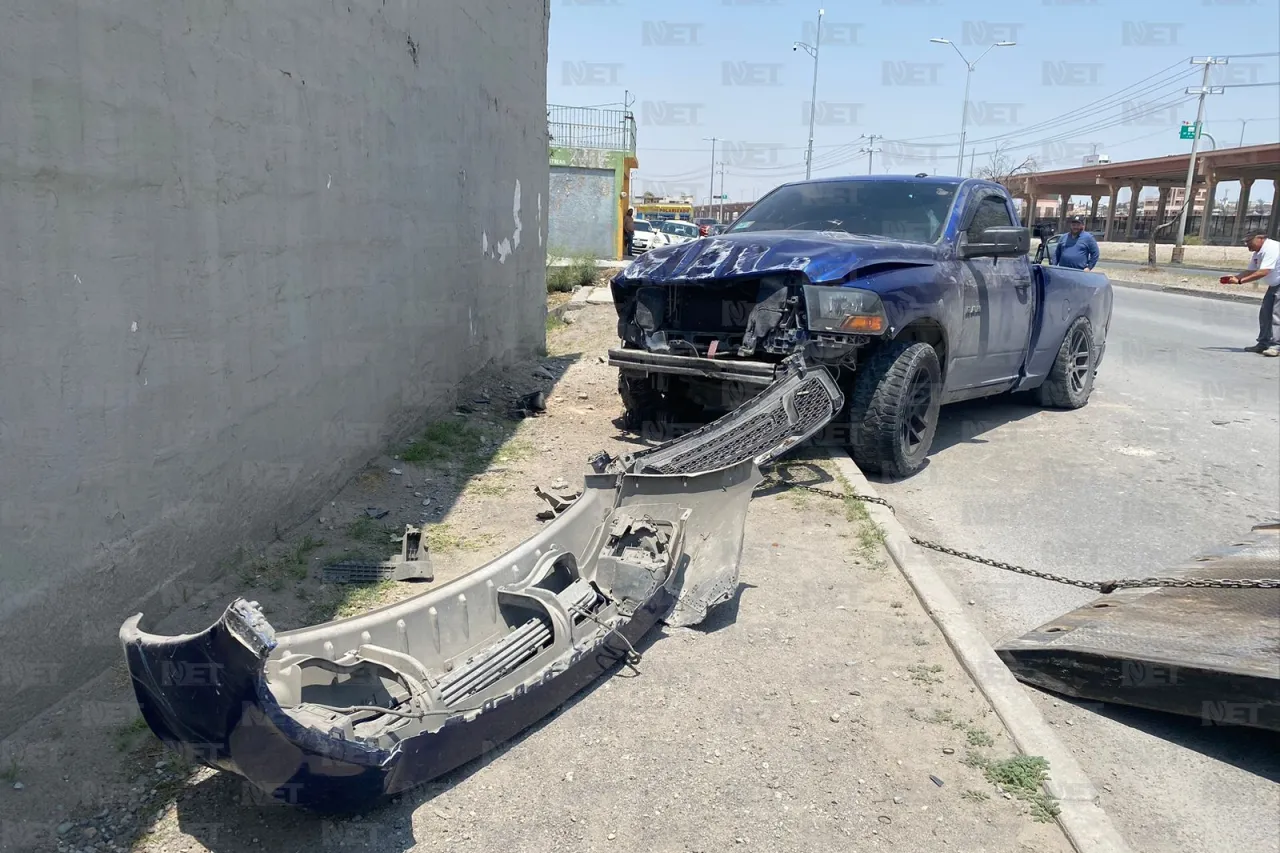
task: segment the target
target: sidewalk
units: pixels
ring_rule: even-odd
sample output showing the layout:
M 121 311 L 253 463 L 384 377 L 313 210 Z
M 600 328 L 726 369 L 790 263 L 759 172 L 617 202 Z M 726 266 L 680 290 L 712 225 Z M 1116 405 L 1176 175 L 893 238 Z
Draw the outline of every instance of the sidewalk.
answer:
M 1032 811 L 1055 807 L 1041 796 L 1023 800 L 991 781 L 1036 778 L 1035 762 L 1016 758 L 1011 739 L 901 575 L 893 569 L 865 506 L 790 490 L 757 495 L 748 518 L 739 596 L 695 628 L 651 633 L 636 668 L 622 668 L 521 738 L 456 774 L 361 819 L 328 821 L 260 801 L 229 776 L 179 766 L 139 724 L 126 681 L 109 672 L 89 695 L 25 727 L 10 746 L 45 749 L 44 760 L 19 763 L 20 790 L 0 787 L 0 826 L 32 850 L 128 850 L 140 853 L 365 850 L 381 853 L 423 850 L 709 851 L 925 850 L 1066 853 L 1071 847 L 1055 823 L 1036 821 Z M 266 554 L 230 571 L 226 584 L 194 591 L 190 610 L 167 621 L 162 630 L 202 628 L 238 592 L 261 601 L 279 629 L 418 593 L 422 586 L 385 584 L 348 596 L 316 582 L 317 569 L 328 559 L 386 547 L 383 527 L 427 520 L 438 584 L 495 557 L 537 529 L 535 486 L 580 477 L 591 451 L 634 449 L 636 439 L 617 430 L 616 372 L 602 358 L 616 335 L 612 307 L 587 304 L 549 334 L 548 357 L 481 380 L 460 402 L 466 412 L 429 429 L 415 446 L 377 463 Z M 847 489 L 831 460 L 823 456 L 790 464 L 790 477 L 832 489 Z M 538 387 L 548 392 L 546 415 L 514 422 L 501 416 L 511 400 Z M 114 709 L 114 715 L 84 716 L 91 701 Z M 388 512 L 375 521 L 364 509 Z

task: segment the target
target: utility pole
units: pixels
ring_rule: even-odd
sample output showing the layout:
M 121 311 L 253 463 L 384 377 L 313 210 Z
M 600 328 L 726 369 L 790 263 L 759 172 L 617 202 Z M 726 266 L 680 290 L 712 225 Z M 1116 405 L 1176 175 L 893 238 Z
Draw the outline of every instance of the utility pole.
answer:
M 717 141 L 716 137 L 703 138 L 703 141 L 709 141 L 712 143 L 711 158 L 712 163 L 711 180 L 708 203 L 709 208 L 714 202 L 715 166 L 716 168 L 715 149 L 715 145 Z
M 975 168 L 976 150 L 971 152 L 971 157 L 969 173 L 968 177 L 972 178 L 974 175 Z
M 867 153 L 869 157 L 868 164 L 868 175 L 872 174 L 872 166 L 875 153 L 882 150 L 874 147 L 875 139 L 884 139 L 883 135 L 878 135 L 872 134 L 866 136 L 868 143 L 866 147 L 860 149 L 859 153 Z
M 1185 185 L 1184 201 L 1175 238 L 1175 244 L 1172 250 L 1171 263 L 1177 265 L 1182 264 L 1184 253 L 1184 235 L 1193 200 L 1192 192 L 1199 141 L 1204 118 L 1206 95 L 1211 94 L 1220 94 L 1225 91 L 1225 87 L 1212 87 L 1208 86 L 1211 67 L 1218 64 L 1226 64 L 1230 61 L 1226 57 L 1217 58 L 1209 56 L 1202 60 L 1193 58 L 1191 64 L 1204 66 L 1201 86 L 1197 88 L 1186 88 L 1184 93 L 1198 95 L 1198 109 L 1192 137 L 1192 145 Z
M 825 9 L 819 9 L 815 43 L 811 46 L 801 42 L 793 42 L 793 51 L 801 47 L 813 57 L 814 63 L 810 110 L 809 134 L 806 158 L 806 180 L 810 180 L 813 156 L 814 138 L 814 129 L 816 110 L 816 92 L 818 77 L 818 67 L 822 20 L 825 13 Z
M 724 181 L 724 164 L 721 160 L 720 167 L 721 189 L 719 201 L 719 211 L 717 219 L 723 225 L 725 192 Z

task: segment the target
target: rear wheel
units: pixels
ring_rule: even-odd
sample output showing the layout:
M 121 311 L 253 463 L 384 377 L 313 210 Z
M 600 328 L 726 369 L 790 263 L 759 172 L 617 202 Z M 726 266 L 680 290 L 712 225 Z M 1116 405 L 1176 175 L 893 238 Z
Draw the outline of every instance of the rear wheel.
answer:
M 941 401 L 941 369 L 936 351 L 927 343 L 900 342 L 885 346 L 859 367 L 855 375 L 849 409 L 850 451 L 857 464 L 865 470 L 895 478 L 908 477 L 924 465 L 936 432 Z
M 1054 363 L 1046 379 L 1036 390 L 1036 400 L 1042 406 L 1065 409 L 1078 409 L 1087 404 L 1093 387 L 1096 364 L 1092 327 L 1087 318 L 1080 317 L 1068 329 Z

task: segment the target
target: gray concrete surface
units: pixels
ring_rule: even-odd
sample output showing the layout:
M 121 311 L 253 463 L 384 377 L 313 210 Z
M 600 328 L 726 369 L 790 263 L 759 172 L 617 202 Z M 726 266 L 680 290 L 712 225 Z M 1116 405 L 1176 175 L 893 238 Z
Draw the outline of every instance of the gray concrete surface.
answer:
M 1248 305 L 1118 288 L 1108 351 L 1091 404 L 1076 412 L 1047 411 L 1010 402 L 975 402 L 946 408 L 929 466 L 914 478 L 895 483 L 873 482 L 914 535 L 1016 564 L 1091 579 L 1153 575 L 1235 537 L 1256 522 L 1280 515 L 1280 361 L 1240 351 L 1256 337 L 1257 309 Z M 1264 732 L 1204 727 L 1199 721 L 1088 703 L 1073 703 L 1028 689 L 1103 793 L 1102 803 L 1124 835 L 1144 853 L 1181 853 L 1188 850 L 1276 851 L 1280 846 L 1280 738 Z M 990 642 L 1022 634 L 1092 599 L 1092 593 L 937 555 L 936 562 L 962 600 L 973 602 L 975 618 Z
M 166 580 L 210 571 L 235 548 L 307 513 L 384 444 L 450 398 L 458 381 L 487 362 L 512 358 L 542 343 L 547 137 L 545 98 L 547 5 L 455 0 L 420 7 L 369 0 L 319 5 L 292 0 L 266 4 L 124 2 L 101 5 L 52 0 L 13 0 L 0 9 L 0 176 L 0 306 L 0 648 L 0 735 L 120 656 L 115 631 L 131 612 L 162 613 L 184 595 Z
M 584 254 L 599 258 L 613 258 L 616 253 L 615 240 L 621 226 L 618 222 L 614 170 L 552 166 L 550 176 L 548 245 L 551 251 L 559 253 Z
M 933 562 L 928 551 L 912 542 L 909 533 L 892 510 L 877 503 L 866 503 L 866 512 L 884 533 L 884 547 L 973 680 L 995 710 L 1022 754 L 1045 758 L 1050 769 L 1044 785 L 1049 794 L 1057 799 L 1060 809 L 1057 820 L 1077 853 L 1132 853 L 1132 849 L 1099 804 L 1098 790 L 1011 672 L 996 655 Z M 855 494 L 875 499 L 880 497 L 848 455 L 842 452 L 833 452 L 833 461 Z

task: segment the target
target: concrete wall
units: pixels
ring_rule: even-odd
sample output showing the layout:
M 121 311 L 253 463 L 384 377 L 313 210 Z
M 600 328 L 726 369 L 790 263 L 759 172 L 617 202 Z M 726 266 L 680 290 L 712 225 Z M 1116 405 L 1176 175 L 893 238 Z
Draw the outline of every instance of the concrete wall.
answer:
M 634 156 L 620 151 L 556 147 L 550 150 L 550 197 L 548 209 L 549 228 L 548 245 L 552 251 L 567 254 L 587 253 L 602 259 L 620 258 L 622 219 L 630 186 L 630 170 L 636 163 Z
M 237 545 L 303 518 L 367 460 L 450 401 L 456 384 L 486 363 L 530 352 L 543 341 L 545 306 L 543 250 L 548 176 L 545 105 L 548 5 L 483 0 L 230 3 L 226 0 L 124 0 L 106 4 L 56 0 L 7 0 L 0 13 L 0 463 L 0 737 L 31 713 L 122 658 L 112 628 L 138 609 L 158 617 L 171 602 L 157 591 L 167 579 L 210 572 Z
M 555 253 L 569 256 L 586 253 L 596 258 L 612 258 L 616 257 L 615 234 L 622 227 L 617 215 L 614 172 L 610 170 L 552 166 L 550 170 L 548 244 Z

